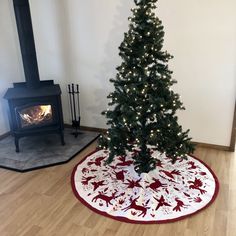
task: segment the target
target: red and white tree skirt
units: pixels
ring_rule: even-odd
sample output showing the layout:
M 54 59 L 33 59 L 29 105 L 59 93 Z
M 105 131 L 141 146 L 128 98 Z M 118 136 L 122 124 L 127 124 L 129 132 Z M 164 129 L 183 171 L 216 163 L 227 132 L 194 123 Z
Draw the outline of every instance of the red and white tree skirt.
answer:
M 89 155 L 80 162 L 74 169 L 72 175 L 72 188 L 77 198 L 85 205 L 94 211 L 98 213 L 121 221 L 133 223 L 164 223 L 176 221 L 198 212 L 211 204 L 215 199 L 219 189 L 219 184 L 217 178 L 211 169 L 202 162 L 194 157 L 189 156 L 187 160 L 179 160 L 173 165 L 167 157 L 160 155 L 158 151 L 153 151 L 151 155 L 159 160 L 156 169 L 148 173 L 144 173 L 139 176 L 134 170 L 132 153 L 127 153 L 127 156 L 117 157 L 111 165 L 103 165 L 108 156 L 108 151 L 100 150 Z

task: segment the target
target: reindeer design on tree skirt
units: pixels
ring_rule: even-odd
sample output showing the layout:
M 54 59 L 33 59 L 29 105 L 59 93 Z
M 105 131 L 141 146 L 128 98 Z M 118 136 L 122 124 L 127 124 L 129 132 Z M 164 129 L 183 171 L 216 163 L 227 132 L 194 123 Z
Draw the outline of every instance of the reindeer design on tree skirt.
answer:
M 218 182 L 216 177 L 210 169 L 194 157 L 189 156 L 187 160 L 180 159 L 173 165 L 168 158 L 159 154 L 154 148 L 151 154 L 158 159 L 156 169 L 149 173 L 139 175 L 135 172 L 132 158 L 133 152 L 127 153 L 127 155 L 119 157 L 110 165 L 104 164 L 109 154 L 104 150 L 100 150 L 90 155 L 75 167 L 72 177 L 73 190 L 81 201 L 97 212 L 107 216 L 127 222 L 152 223 L 159 223 L 177 220 L 192 214 L 197 211 L 204 208 L 212 202 L 216 195 L 218 190 Z
M 141 216 L 145 217 L 146 214 L 148 209 L 150 209 L 150 207 L 147 207 L 147 205 L 149 201 L 145 203 L 147 204 L 143 205 L 138 205 L 137 203 L 137 199 L 138 201 L 139 197 L 133 199 L 131 196 L 130 200 L 131 204 L 127 207 L 126 207 L 123 209 L 122 210 L 126 211 L 132 209 L 139 211 L 141 211 L 141 213 L 137 216 Z
M 122 193 L 118 196 L 116 196 L 116 193 L 119 191 L 115 190 L 111 195 L 111 196 L 106 195 L 104 192 L 99 192 L 99 194 L 95 196 L 92 200 L 93 203 L 93 201 L 95 202 L 99 199 L 100 199 L 106 202 L 106 205 L 108 208 L 109 204 L 112 205 L 111 201 L 120 196 L 122 196 L 126 193 Z

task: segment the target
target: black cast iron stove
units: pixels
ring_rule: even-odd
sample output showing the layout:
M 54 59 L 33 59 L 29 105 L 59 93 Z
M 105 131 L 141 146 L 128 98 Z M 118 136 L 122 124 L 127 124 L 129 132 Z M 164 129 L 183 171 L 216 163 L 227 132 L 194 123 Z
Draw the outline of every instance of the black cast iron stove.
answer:
M 16 152 L 19 152 L 19 140 L 21 137 L 37 135 L 45 135 L 51 133 L 58 133 L 60 136 L 62 145 L 64 145 L 64 136 L 63 132 L 64 128 L 61 100 L 61 90 L 59 85 L 54 83 L 52 80 L 46 81 L 40 81 L 38 69 L 36 53 L 33 32 L 30 9 L 28 0 L 13 0 L 17 26 L 25 75 L 26 82 L 18 83 L 13 83 L 13 88 L 9 88 L 5 94 L 4 98 L 8 100 L 9 108 L 9 119 L 11 132 L 15 139 Z

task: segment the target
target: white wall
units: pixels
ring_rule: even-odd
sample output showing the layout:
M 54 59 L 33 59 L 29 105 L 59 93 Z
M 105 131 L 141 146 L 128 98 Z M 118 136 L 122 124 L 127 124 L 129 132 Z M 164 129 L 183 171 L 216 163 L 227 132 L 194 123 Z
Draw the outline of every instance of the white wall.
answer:
M 70 114 L 68 103 L 68 99 L 67 94 L 66 87 L 70 80 L 70 77 L 68 73 L 68 65 L 70 64 L 67 60 L 67 49 L 69 46 L 69 41 L 67 41 L 66 31 L 69 24 L 65 19 L 63 15 L 63 8 L 62 6 L 65 1 L 51 0 L 42 0 L 38 1 L 34 0 L 30 0 L 31 14 L 32 19 L 36 50 L 38 62 L 40 78 L 42 80 L 54 80 L 54 83 L 59 83 L 62 91 L 62 101 L 64 116 L 64 122 L 69 122 Z
M 41 78 L 45 78 L 51 75 L 55 75 L 54 78 L 60 82 L 64 81 L 64 83 L 71 82 L 80 83 L 81 93 L 80 97 L 82 120 L 82 125 L 96 127 L 105 127 L 105 121 L 100 112 L 105 109 L 107 102 L 106 98 L 108 91 L 112 89 L 108 79 L 113 76 L 115 72 L 115 68 L 120 62 L 118 55 L 118 46 L 123 38 L 123 34 L 128 28 L 127 19 L 130 13 L 131 6 L 133 6 L 132 1 L 104 1 L 60 0 L 40 0 L 42 1 L 30 0 L 38 60 Z M 65 98 L 64 108 L 69 108 Z M 70 122 L 70 116 L 66 116 L 65 121 Z M 69 114 L 68 109 L 64 113 Z
M 12 83 L 15 82 L 24 81 L 24 76 L 23 67 L 21 59 L 18 36 L 17 35 L 15 21 L 14 17 L 13 6 L 11 5 L 9 0 L 1 0 L 0 5 L 0 135 L 8 131 L 9 131 L 9 127 L 7 115 L 7 104 L 3 97 L 8 87 L 12 87 Z
M 191 129 L 191 134 L 196 141 L 229 146 L 236 90 L 236 15 L 234 11 L 236 4 L 234 0 L 214 0 L 205 1 L 181 0 L 177 1 L 165 0 L 159 0 L 158 14 L 163 21 L 166 33 L 165 40 L 165 48 L 176 57 L 171 64 L 175 77 L 179 82 L 175 89 L 180 93 L 187 110 L 180 113 L 180 121 L 184 127 Z M 133 1 L 121 0 L 108 1 L 104 0 L 40 0 L 30 0 L 38 59 L 41 79 L 53 79 L 60 84 L 63 90 L 63 105 L 66 123 L 70 120 L 67 97 L 65 91 L 67 82 L 78 82 L 81 87 L 81 101 L 82 125 L 105 128 L 105 120 L 99 113 L 106 108 L 107 101 L 106 96 L 112 89 L 108 79 L 115 75 L 115 68 L 120 62 L 118 55 L 118 47 L 123 38 L 123 34 L 128 28 L 127 18 L 130 14 L 130 9 L 133 5 Z M 11 15 L 10 0 L 2 0 L 0 4 L 0 10 L 9 17 L 0 14 L 0 31 L 4 30 L 3 24 L 8 24 L 8 38 L 2 42 L 2 33 L 0 39 L 0 91 L 5 90 L 12 81 L 16 81 L 15 76 L 22 80 L 22 72 L 18 46 L 16 46 L 15 25 Z M 0 126 L 6 126 L 6 115 L 0 118 Z M 14 49 L 8 45 L 9 39 L 13 40 Z M 11 65 L 13 61 L 15 66 L 14 75 Z M 6 80 L 6 84 L 2 84 L 2 78 Z M 7 66 L 2 69 L 2 64 Z M 2 11 L 2 5 L 6 8 Z M 0 133 L 6 129 L 0 129 Z
M 202 0 L 197 1 L 189 0 L 181 0 L 177 1 L 165 0 L 160 0 L 159 10 L 159 15 L 165 25 L 166 33 L 166 48 L 176 57 L 171 64 L 174 72 L 174 75 L 179 82 L 176 89 L 182 96 L 183 101 L 187 110 L 180 114 L 180 121 L 185 128 L 189 127 L 192 135 L 196 141 L 214 144 L 229 146 L 230 142 L 232 128 L 234 107 L 236 96 L 236 13 L 235 15 L 236 4 L 236 0 L 210 0 L 206 1 Z

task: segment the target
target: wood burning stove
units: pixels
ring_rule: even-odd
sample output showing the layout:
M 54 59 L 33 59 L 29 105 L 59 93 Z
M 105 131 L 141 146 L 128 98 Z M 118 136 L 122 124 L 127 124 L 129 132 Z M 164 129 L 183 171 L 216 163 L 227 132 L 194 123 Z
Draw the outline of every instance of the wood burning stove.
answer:
M 15 139 L 16 152 L 19 152 L 19 139 L 22 137 L 36 135 L 43 135 L 51 133 L 59 133 L 62 145 L 64 145 L 64 136 L 63 132 L 64 128 L 63 119 L 61 100 L 61 90 L 59 85 L 55 84 L 52 80 L 46 81 L 40 81 L 39 76 L 36 53 L 35 48 L 32 25 L 29 4 L 28 0 L 13 0 L 17 26 L 21 49 L 22 58 L 26 81 L 21 83 L 14 83 L 13 88 L 9 88 L 5 94 L 4 98 L 8 100 L 9 108 L 9 119 L 11 132 Z
M 15 83 L 13 88 L 9 88 L 7 92 L 4 97 L 8 100 L 9 106 L 9 117 L 11 132 L 15 138 L 16 152 L 19 152 L 19 139 L 25 136 L 38 135 L 42 134 L 43 135 L 51 133 L 58 133 L 61 138 L 61 142 L 64 146 L 63 123 L 63 117 L 61 105 L 61 91 L 59 85 L 54 85 L 53 81 L 41 81 L 41 86 L 36 89 L 29 89 L 26 85 L 26 83 Z

